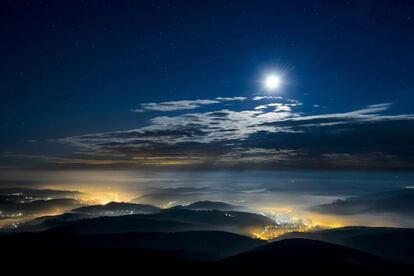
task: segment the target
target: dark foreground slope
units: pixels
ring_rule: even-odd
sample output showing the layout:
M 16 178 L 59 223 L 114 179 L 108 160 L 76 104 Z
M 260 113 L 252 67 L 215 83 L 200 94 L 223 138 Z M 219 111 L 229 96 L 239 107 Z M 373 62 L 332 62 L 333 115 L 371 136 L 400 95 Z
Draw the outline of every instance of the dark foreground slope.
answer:
M 384 259 L 367 253 L 341 246 L 313 240 L 297 239 L 279 241 L 250 250 L 246 249 L 255 244 L 246 238 L 230 236 L 226 233 L 200 233 L 182 233 L 169 235 L 164 233 L 134 233 L 114 235 L 84 236 L 71 237 L 66 235 L 52 237 L 47 234 L 41 237 L 37 234 L 19 234 L 0 236 L 2 247 L 2 263 L 14 268 L 21 272 L 33 273 L 38 272 L 55 274 L 60 272 L 75 273 L 91 273 L 95 274 L 106 273 L 115 274 L 130 273 L 146 275 L 156 273 L 176 273 L 180 275 L 211 275 L 222 274 L 281 275 L 303 273 L 333 274 L 338 275 L 357 273 L 364 273 L 370 275 L 411 275 L 408 267 Z M 233 253 L 245 248 L 247 252 L 223 259 L 218 260 L 213 256 L 215 251 Z M 104 243 L 112 243 L 111 247 L 103 247 Z M 159 249 L 155 250 L 148 248 L 150 244 Z M 132 243 L 126 245 L 127 240 Z
M 171 250 L 198 253 L 192 257 L 202 257 L 207 260 L 214 260 L 248 251 L 268 243 L 265 241 L 261 240 L 226 232 L 206 231 L 195 231 L 193 232 L 161 233 L 159 232 L 143 232 L 116 234 L 82 235 L 62 234 L 43 232 L 45 233 L 24 233 L 2 236 L 0 236 L 0 243 L 3 250 L 12 250 L 16 248 L 23 250 L 37 251 L 38 250 L 77 249 L 81 250 L 86 249 L 141 249 L 171 251 Z
M 318 240 L 341 245 L 367 252 L 387 258 L 399 261 L 403 261 L 407 263 L 414 264 L 414 229 L 375 227 L 346 227 L 341 228 L 305 233 L 290 233 L 280 238 L 280 239 L 291 238 L 304 238 Z
M 203 262 L 195 260 L 194 255 L 198 255 L 197 253 L 177 250 L 164 251 L 144 249 L 120 248 L 113 248 L 99 249 L 95 248 L 77 249 L 50 249 L 46 250 L 38 249 L 22 250 L 15 250 L 1 253 L 2 263 L 20 274 L 35 275 L 58 275 L 62 274 L 67 275 L 153 275 L 157 273 L 176 273 L 180 275 L 192 275 L 195 273 L 199 274 L 203 272 L 207 274 L 214 273 L 211 263 Z
M 220 265 L 227 271 L 236 268 L 241 271 L 255 273 L 321 273 L 325 274 L 330 273 L 336 274 L 341 273 L 353 273 L 357 272 L 381 274 L 394 274 L 401 273 L 406 269 L 400 265 L 376 256 L 350 248 L 319 241 L 304 239 L 287 239 L 280 241 L 271 243 L 267 245 L 239 255 L 231 257 L 220 262 Z

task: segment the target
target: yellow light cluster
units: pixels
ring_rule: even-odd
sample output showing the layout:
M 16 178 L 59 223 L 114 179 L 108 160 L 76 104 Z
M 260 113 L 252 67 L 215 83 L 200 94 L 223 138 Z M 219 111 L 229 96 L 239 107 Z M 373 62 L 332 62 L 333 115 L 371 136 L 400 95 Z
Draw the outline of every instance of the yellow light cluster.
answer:
M 342 227 L 343 226 L 339 224 L 325 225 L 320 225 L 316 223 L 315 224 L 307 226 L 301 227 L 286 227 L 268 226 L 263 229 L 263 231 L 256 232 L 252 232 L 250 235 L 254 238 L 256 238 L 266 240 L 270 240 L 275 239 L 284 235 L 288 233 L 297 232 L 310 232 L 318 230 L 326 229 L 330 229 Z

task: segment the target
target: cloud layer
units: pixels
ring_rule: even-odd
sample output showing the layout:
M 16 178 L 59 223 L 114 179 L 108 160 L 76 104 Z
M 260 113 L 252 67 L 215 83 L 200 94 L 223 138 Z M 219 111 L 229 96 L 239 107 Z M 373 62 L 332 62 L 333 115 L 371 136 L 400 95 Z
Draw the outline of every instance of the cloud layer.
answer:
M 414 114 L 390 114 L 391 103 L 375 104 L 344 112 L 326 113 L 315 113 L 315 108 L 308 109 L 301 101 L 275 96 L 256 96 L 251 99 L 243 97 L 219 97 L 214 99 L 173 101 L 157 103 L 143 103 L 139 111 L 156 111 L 160 112 L 177 111 L 172 115 L 161 115 L 151 118 L 146 126 L 129 130 L 87 134 L 56 139 L 51 142 L 68 145 L 76 149 L 76 155 L 63 157 L 37 156 L 42 160 L 50 163 L 65 164 L 110 165 L 185 165 L 208 166 L 232 166 L 276 168 L 413 168 L 414 138 Z M 202 106 L 211 106 L 208 110 L 197 112 L 191 111 Z M 38 157 L 25 155 L 27 159 Z
M 330 215 L 351 217 L 368 215 L 386 217 L 390 220 L 395 221 L 403 225 L 411 225 L 414 218 L 414 189 L 405 188 L 403 189 L 394 190 L 377 193 L 372 193 L 340 200 L 337 200 L 327 204 L 323 204 L 312 207 L 310 210 L 318 213 Z

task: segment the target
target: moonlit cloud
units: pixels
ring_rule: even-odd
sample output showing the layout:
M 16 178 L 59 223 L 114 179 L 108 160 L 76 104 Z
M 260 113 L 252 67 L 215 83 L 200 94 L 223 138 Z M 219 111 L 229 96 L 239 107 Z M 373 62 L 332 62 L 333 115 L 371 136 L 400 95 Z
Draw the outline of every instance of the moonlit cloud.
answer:
M 414 217 L 414 190 L 401 188 L 400 189 L 376 193 L 365 194 L 360 196 L 350 197 L 343 199 L 334 201 L 330 203 L 318 205 L 309 209 L 319 213 L 335 215 L 350 216 L 354 216 L 364 214 L 384 215 L 385 214 L 393 215 L 397 221 L 406 219 L 411 220 L 411 225 Z
M 283 99 L 283 97 L 279 96 L 256 96 L 251 99 L 254 101 L 256 101 L 270 99 Z
M 141 104 L 141 108 L 131 110 L 134 112 L 155 111 L 168 112 L 166 111 L 188 110 L 195 109 L 205 105 L 217 104 L 221 102 L 238 101 L 244 101 L 247 97 L 218 97 L 214 100 L 206 99 L 188 100 L 172 101 L 156 103 L 145 103 Z
M 73 156 L 43 156 L 15 155 L 14 158 L 38 159 L 44 162 L 63 165 L 71 164 L 128 166 L 133 165 L 210 165 L 219 166 L 238 165 L 247 166 L 310 167 L 317 166 L 326 168 L 335 167 L 361 168 L 384 167 L 402 168 L 414 163 L 408 155 L 413 149 L 410 140 L 414 135 L 411 130 L 414 122 L 414 114 L 386 114 L 392 107 L 391 103 L 376 104 L 345 112 L 312 114 L 305 113 L 306 107 L 299 100 L 268 96 L 257 96 L 251 100 L 241 97 L 219 97 L 212 100 L 203 100 L 167 102 L 141 105 L 148 110 L 166 111 L 192 109 L 205 105 L 214 105 L 215 109 L 203 112 L 187 112 L 182 114 L 166 116 L 156 116 L 150 119 L 146 126 L 134 129 L 110 132 L 86 134 L 51 140 L 52 142 L 71 146 L 76 150 Z M 390 138 L 389 133 L 399 131 L 398 137 L 401 141 L 384 148 L 384 143 L 389 144 Z M 244 102 L 243 105 L 226 105 L 230 101 Z M 262 105 L 254 106 L 255 101 L 264 101 Z
M 134 112 L 153 111 L 168 111 L 183 110 L 194 109 L 199 107 L 203 105 L 207 105 L 219 103 L 219 101 L 217 100 L 205 100 L 199 99 L 197 100 L 190 100 L 172 101 L 156 103 L 147 103 L 141 104 L 141 109 L 137 109 L 133 110 Z
M 272 162 L 283 161 L 288 160 L 301 153 L 294 150 L 281 150 L 261 148 L 237 148 L 227 154 L 223 154 L 220 158 L 216 160 L 216 162 L 233 163 L 252 163 L 250 162 L 257 163 Z
M 243 101 L 247 99 L 246 97 L 217 97 L 216 100 L 223 101 Z

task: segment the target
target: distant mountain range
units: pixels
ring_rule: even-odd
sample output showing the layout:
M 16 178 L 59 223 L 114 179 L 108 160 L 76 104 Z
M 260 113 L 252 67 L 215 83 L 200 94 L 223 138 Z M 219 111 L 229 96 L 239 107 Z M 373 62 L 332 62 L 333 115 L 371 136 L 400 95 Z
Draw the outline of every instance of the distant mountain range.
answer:
M 155 206 L 131 203 L 122 203 L 112 202 L 105 205 L 96 205 L 86 206 L 74 209 L 70 213 L 54 216 L 42 217 L 21 226 L 17 231 L 41 231 L 46 230 L 85 234 L 132 232 L 168 232 L 204 230 L 227 231 L 242 234 L 248 234 L 254 230 L 262 229 L 266 226 L 274 223 L 274 221 L 265 216 L 253 213 L 245 212 L 218 210 L 212 207 L 219 207 L 227 209 L 233 209 L 232 205 L 220 202 L 214 202 L 204 201 L 195 203 L 187 206 L 178 206 L 167 209 L 161 209 Z
M 188 205 L 177 205 L 171 208 L 172 209 L 179 209 L 200 210 L 211 210 L 230 211 L 234 211 L 238 210 L 239 211 L 245 210 L 247 209 L 241 206 L 237 206 L 222 202 L 214 201 L 198 201 Z
M 156 213 L 160 212 L 160 208 L 152 205 L 140 204 L 133 203 L 117 202 L 111 202 L 105 205 L 94 205 L 81 207 L 76 209 L 72 210 L 72 212 L 77 213 L 81 213 L 91 215 L 120 215 L 141 214 L 147 214 Z
M 114 233 L 137 232 L 174 232 L 183 231 L 206 230 L 227 231 L 242 234 L 247 234 L 253 229 L 261 229 L 274 222 L 270 219 L 261 215 L 251 213 L 237 212 L 232 211 L 226 212 L 215 210 L 210 210 L 196 211 L 184 209 L 165 209 L 158 213 L 152 214 L 125 215 L 121 216 L 81 217 L 78 219 L 65 215 L 49 218 L 40 223 L 46 228 L 52 228 L 48 231 L 54 232 L 78 234 L 91 234 Z M 75 217 L 78 214 L 74 213 Z
M 18 188 L 0 188 L 0 220 L 16 220 L 32 219 L 37 216 L 46 214 L 66 212 L 84 205 L 85 204 L 78 199 L 83 194 L 76 191 L 65 191 L 46 189 L 34 189 L 22 188 L 16 187 Z
M 12 231 L 0 233 L 0 242 L 3 252 L 7 253 L 4 261 L 23 260 L 27 262 L 47 259 L 63 266 L 68 265 L 64 260 L 71 260 L 70 267 L 80 267 L 86 260 L 97 263 L 110 262 L 123 267 L 133 266 L 154 271 L 169 272 L 211 273 L 224 272 L 229 274 L 240 273 L 288 274 L 293 273 L 331 273 L 335 271 L 343 273 L 387 274 L 394 275 L 414 272 L 414 229 L 362 227 L 348 227 L 302 233 L 289 233 L 271 242 L 252 238 L 248 236 L 252 231 L 274 224 L 273 220 L 263 215 L 240 211 L 239 207 L 222 202 L 200 201 L 191 204 L 164 209 L 144 204 L 111 202 L 105 205 L 96 205 L 79 207 L 60 215 L 42 217 L 20 226 L 17 233 Z M 46 201 L 53 203 L 54 199 Z
M 12 200 L 0 200 L 0 208 L 2 217 L 5 218 L 24 216 L 46 213 L 52 213 L 58 210 L 63 211 L 69 211 L 73 209 L 84 205 L 76 199 L 67 198 L 47 199 L 49 200 L 41 199 L 32 201 L 24 202 L 20 202 Z

